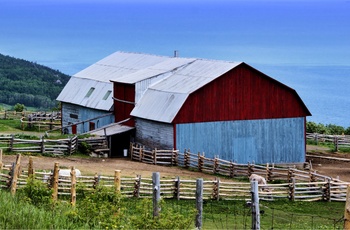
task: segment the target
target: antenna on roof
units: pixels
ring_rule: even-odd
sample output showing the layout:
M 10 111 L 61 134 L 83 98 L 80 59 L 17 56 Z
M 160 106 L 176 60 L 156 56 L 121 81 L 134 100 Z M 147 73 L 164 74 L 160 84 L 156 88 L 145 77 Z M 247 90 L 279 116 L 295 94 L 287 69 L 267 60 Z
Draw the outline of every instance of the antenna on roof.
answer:
M 174 57 L 178 57 L 179 55 L 179 54 L 178 50 L 174 50 Z

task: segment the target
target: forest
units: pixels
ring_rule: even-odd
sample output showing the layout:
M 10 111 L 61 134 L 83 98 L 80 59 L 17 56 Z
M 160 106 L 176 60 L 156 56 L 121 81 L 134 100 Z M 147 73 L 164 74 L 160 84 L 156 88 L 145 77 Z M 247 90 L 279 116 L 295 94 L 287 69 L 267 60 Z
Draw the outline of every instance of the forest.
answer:
M 23 104 L 29 107 L 34 107 L 44 109 L 51 109 L 57 106 L 57 102 L 56 99 L 59 94 L 68 81 L 70 76 L 64 74 L 57 70 L 54 70 L 48 67 L 29 61 L 0 54 L 0 103 L 11 105 L 15 105 L 17 103 Z

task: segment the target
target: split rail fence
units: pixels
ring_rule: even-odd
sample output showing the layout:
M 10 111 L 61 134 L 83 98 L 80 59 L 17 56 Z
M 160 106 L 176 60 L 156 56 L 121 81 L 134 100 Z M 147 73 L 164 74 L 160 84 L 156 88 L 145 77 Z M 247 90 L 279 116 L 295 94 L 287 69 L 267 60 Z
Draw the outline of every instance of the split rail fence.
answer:
M 340 147 L 341 148 L 350 148 L 350 135 L 330 135 L 314 133 L 306 133 L 306 138 L 309 140 L 314 140 L 316 143 L 323 142 L 333 143 L 335 147 L 335 150 L 338 151 Z
M 277 166 L 273 164 L 260 165 L 254 164 L 240 164 L 216 158 L 206 158 L 203 153 L 194 154 L 187 150 L 181 153 L 177 150 L 146 150 L 145 147 L 130 143 L 130 155 L 132 160 L 138 161 L 151 164 L 180 166 L 189 169 L 194 169 L 209 174 L 225 176 L 231 178 L 247 179 L 253 173 L 264 177 L 270 183 L 266 186 L 260 185 L 260 197 L 267 200 L 282 198 L 287 198 L 293 200 L 297 200 L 314 201 L 318 200 L 339 201 L 345 201 L 346 197 L 346 188 L 350 183 L 342 181 L 338 179 L 316 173 L 312 168 L 312 164 L 304 164 L 306 170 L 299 169 L 295 167 Z M 227 182 L 216 179 L 213 181 L 204 181 L 204 185 L 208 184 L 212 191 L 206 194 L 211 194 L 211 199 L 232 199 L 237 196 L 249 197 L 249 183 Z M 181 184 L 185 186 L 187 181 L 181 181 Z
M 83 142 L 87 143 L 93 149 L 98 148 L 105 145 L 105 138 L 101 137 L 88 138 L 80 139 L 76 136 L 70 138 L 60 139 L 46 139 L 43 137 L 37 140 L 32 140 L 16 138 L 13 134 L 9 136 L 0 136 L 0 149 L 6 149 L 12 152 L 17 152 L 22 153 L 24 152 L 59 155 L 70 155 L 76 152 L 79 145 Z
M 138 176 L 134 177 L 121 177 L 121 172 L 117 169 L 114 176 L 107 176 L 98 174 L 92 175 L 75 175 L 75 168 L 72 167 L 70 176 L 59 176 L 59 163 L 54 163 L 52 171 L 34 170 L 34 164 L 32 156 L 29 159 L 28 168 L 21 168 L 21 155 L 18 153 L 16 162 L 10 163 L 4 163 L 0 160 L 0 189 L 6 189 L 14 193 L 19 189 L 26 185 L 29 176 L 34 174 L 34 178 L 41 181 L 54 191 L 54 199 L 69 197 L 75 200 L 79 192 L 78 188 L 86 190 L 93 190 L 99 185 L 115 188 L 116 191 L 120 191 L 125 197 L 152 198 L 152 178 Z M 266 185 L 259 185 L 259 195 L 261 200 L 267 200 L 288 199 L 294 201 L 316 201 L 320 200 L 329 201 L 345 201 L 347 187 L 350 183 L 337 180 L 329 179 L 325 181 L 306 181 L 306 178 L 311 178 L 309 174 L 300 170 L 294 169 L 285 169 L 278 171 L 276 170 L 271 173 L 281 175 L 284 171 L 284 178 L 290 177 L 290 181 L 286 181 L 282 183 L 269 183 Z M 203 198 L 214 200 L 228 200 L 249 199 L 251 195 L 249 182 L 235 182 L 228 179 L 222 180 L 216 177 L 211 180 L 203 180 Z M 160 185 L 161 193 L 163 198 L 182 199 L 195 199 L 196 191 L 196 180 L 177 177 L 171 178 L 165 178 L 160 180 Z M 248 176 L 248 170 L 244 175 Z M 254 164 L 253 168 L 257 169 Z M 260 172 L 255 170 L 254 173 Z

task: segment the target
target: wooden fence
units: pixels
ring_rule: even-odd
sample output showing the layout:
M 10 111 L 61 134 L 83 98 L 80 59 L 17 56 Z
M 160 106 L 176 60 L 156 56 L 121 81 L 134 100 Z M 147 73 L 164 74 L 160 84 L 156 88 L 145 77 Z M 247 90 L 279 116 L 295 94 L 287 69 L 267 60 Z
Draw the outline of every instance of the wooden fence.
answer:
M 59 168 L 58 163 L 54 163 L 53 170 L 49 172 L 41 171 L 33 171 L 34 165 L 32 158 L 29 158 L 28 169 L 19 169 L 20 161 L 20 154 L 18 154 L 16 162 L 10 163 L 4 163 L 0 161 L 1 170 L 0 175 L 0 189 L 7 189 L 14 193 L 19 189 L 26 185 L 28 176 L 33 174 L 36 179 L 41 181 L 54 190 L 54 199 L 58 199 L 69 196 L 73 200 L 78 194 L 75 188 L 80 186 L 86 190 L 94 190 L 98 184 L 109 187 L 112 187 L 126 197 L 152 198 L 152 178 L 138 176 L 134 177 L 121 177 L 121 170 L 116 170 L 114 176 L 105 176 L 97 174 L 90 176 L 75 176 L 73 172 L 75 168 L 73 166 L 71 176 L 58 176 Z M 298 182 L 296 177 L 289 182 L 277 184 L 259 185 L 260 190 L 259 195 L 261 199 L 266 200 L 288 199 L 295 201 L 314 201 L 318 200 L 335 201 L 345 201 L 347 187 L 350 183 L 335 180 L 331 180 L 314 182 Z M 250 182 L 245 182 L 221 181 L 218 177 L 211 180 L 207 180 L 203 181 L 203 199 L 225 200 L 250 199 L 251 195 L 250 187 Z M 161 193 L 163 198 L 184 199 L 195 199 L 196 187 L 196 180 L 188 179 L 183 179 L 178 176 L 177 177 L 160 180 L 160 185 Z
M 167 151 L 163 150 L 146 150 L 145 147 L 130 143 L 130 154 L 132 160 L 140 161 L 145 163 L 156 164 L 169 164 L 186 168 L 193 169 L 209 174 L 225 176 L 231 178 L 247 178 L 253 173 L 263 176 L 269 183 L 266 189 L 260 191 L 260 196 L 264 199 L 268 199 L 287 198 L 293 200 L 306 200 L 310 201 L 315 200 L 345 201 L 346 195 L 346 188 L 349 183 L 327 176 L 316 173 L 312 168 L 312 164 L 305 164 L 303 169 L 298 169 L 293 165 L 289 167 L 285 165 L 281 165 L 277 166 L 273 164 L 260 165 L 254 164 L 239 164 L 217 158 L 206 158 L 204 154 L 194 154 L 187 150 L 182 153 L 176 150 Z M 219 184 L 210 193 L 214 199 L 229 199 L 233 196 L 249 196 L 249 183 L 220 182 L 218 178 L 216 181 L 204 182 L 204 184 L 210 183 L 212 188 L 215 184 Z M 166 158 L 161 154 L 160 163 L 157 154 L 157 153 L 167 152 Z M 187 181 L 181 181 L 182 185 L 185 185 Z
M 218 158 L 206 158 L 204 154 L 196 154 L 192 153 L 188 150 L 185 150 L 183 154 L 177 150 L 146 150 L 145 147 L 130 143 L 130 155 L 132 160 L 153 164 L 158 164 L 162 165 L 164 164 L 178 166 L 190 169 L 194 169 L 202 172 L 216 175 L 220 175 L 232 178 L 246 178 L 254 173 L 263 176 L 268 182 L 277 181 L 284 181 L 291 182 L 293 178 L 301 182 L 322 182 L 330 180 L 334 180 L 331 177 L 319 174 L 312 169 L 312 165 L 306 163 L 303 165 L 305 169 L 299 169 L 294 165 L 278 165 L 272 164 L 260 165 L 251 163 L 245 164 L 240 164 Z
M 46 139 L 43 137 L 37 140 L 32 140 L 15 138 L 14 134 L 9 136 L 0 136 L 0 144 L 2 149 L 7 149 L 12 152 L 22 152 L 41 153 L 57 155 L 70 155 L 74 153 L 82 142 L 86 143 L 93 149 L 99 148 L 99 146 L 105 146 L 105 138 L 96 137 L 90 138 L 78 139 L 78 137 L 74 136 L 70 138 L 60 139 Z
M 306 133 L 306 138 L 309 140 L 313 140 L 317 142 L 315 143 L 324 142 L 333 143 L 335 147 L 335 151 L 338 151 L 340 147 L 341 148 L 350 148 L 350 135 L 330 135 L 314 133 Z

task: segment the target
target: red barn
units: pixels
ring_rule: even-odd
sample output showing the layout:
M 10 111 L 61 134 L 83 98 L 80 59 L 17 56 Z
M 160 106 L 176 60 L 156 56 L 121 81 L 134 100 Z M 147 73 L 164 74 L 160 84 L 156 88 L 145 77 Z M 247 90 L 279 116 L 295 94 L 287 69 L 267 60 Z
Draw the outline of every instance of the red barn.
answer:
M 135 135 L 135 140 L 150 147 L 164 148 L 189 149 L 193 152 L 204 152 L 208 158 L 218 154 L 220 158 L 241 163 L 253 162 L 258 163 L 272 162 L 277 163 L 292 163 L 305 162 L 305 128 L 306 116 L 311 115 L 295 90 L 277 81 L 244 63 L 184 58 L 165 58 L 161 61 L 136 72 L 117 79 L 111 79 L 114 85 L 114 107 L 116 122 L 128 119 L 127 124 L 136 128 Z M 139 54 L 138 58 L 145 58 L 144 54 Z

